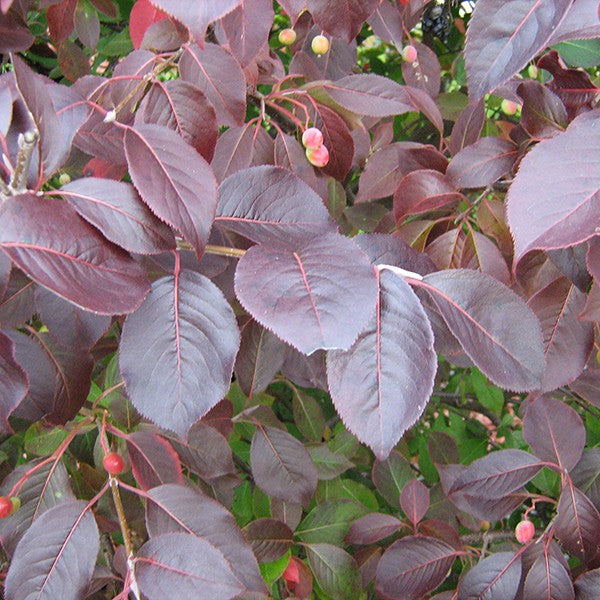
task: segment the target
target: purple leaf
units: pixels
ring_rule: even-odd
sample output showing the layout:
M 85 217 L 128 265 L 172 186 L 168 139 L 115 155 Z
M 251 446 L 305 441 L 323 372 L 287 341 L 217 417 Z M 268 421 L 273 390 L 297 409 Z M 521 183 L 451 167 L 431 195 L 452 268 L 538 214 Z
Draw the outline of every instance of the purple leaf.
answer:
M 464 268 L 477 269 L 490 275 L 505 285 L 509 286 L 511 281 L 510 275 L 507 264 L 499 249 L 491 239 L 475 230 L 470 228 L 469 233 L 465 241 L 462 251 L 461 264 Z
M 168 276 L 154 282 L 151 293 L 142 306 L 125 320 L 120 349 L 120 367 L 129 397 L 138 411 L 166 428 L 174 431 L 181 437 L 185 437 L 191 426 L 223 398 L 229 387 L 235 358 L 239 345 L 239 332 L 232 309 L 216 286 L 202 275 L 189 271 L 184 271 L 176 276 Z
M 405 88 L 392 80 L 376 74 L 358 74 L 345 77 L 334 82 L 323 84 L 323 88 L 338 104 L 351 111 L 360 115 L 375 117 L 385 117 L 415 111 L 416 108 Z
M 31 194 L 22 194 L 3 204 L 0 215 L 2 226 L 0 234 L 0 246 L 13 262 L 33 279 L 73 303 L 87 310 L 109 315 L 131 312 L 139 306 L 148 291 L 148 283 L 140 267 L 122 250 L 108 243 L 96 230 L 80 219 L 74 209 L 64 202 L 47 198 L 42 200 Z
M 369 321 L 377 299 L 377 277 L 367 258 L 352 240 L 336 234 L 327 234 L 284 246 L 253 246 L 238 263 L 235 281 L 236 294 L 244 308 L 260 323 L 305 354 L 310 354 L 318 349 L 348 349 Z M 265 276 L 257 282 L 256 273 L 261 273 Z
M 377 7 L 379 0 L 307 0 L 306 4 L 316 24 L 322 29 L 334 37 L 340 38 L 349 43 L 357 36 L 361 29 L 364 21 L 371 16 Z
M 157 216 L 179 230 L 194 247 L 200 256 L 207 241 L 216 209 L 216 182 L 213 172 L 202 156 L 172 130 L 160 125 L 138 125 L 135 129 L 129 128 L 125 135 L 125 148 L 130 173 L 134 184 L 145 202 Z
M 526 577 L 522 596 L 523 600 L 535 600 L 539 598 L 544 598 L 544 600 L 575 600 L 575 595 L 573 585 L 568 571 L 558 559 L 553 556 L 539 556 L 535 561 L 529 570 Z
M 476 600 L 485 598 L 491 600 L 506 600 L 510 598 L 515 598 L 518 590 L 522 569 L 520 554 L 514 554 L 510 552 L 498 552 L 481 561 L 466 573 L 459 583 L 458 596 L 461 600 Z
M 17 87 L 32 117 L 39 136 L 39 149 L 43 166 L 42 180 L 47 180 L 66 159 L 70 148 L 65 148 L 63 142 L 63 132 L 48 91 L 41 77 L 33 72 L 19 56 L 13 55 L 13 63 Z
M 111 163 L 121 165 L 125 165 L 127 161 L 124 150 L 124 129 L 110 122 L 105 124 L 103 115 L 98 111 L 94 111 L 83 125 L 79 129 L 74 139 L 74 145 L 84 152 L 92 156 L 97 157 Z
M 459 202 L 463 197 L 451 183 L 448 177 L 438 171 L 429 169 L 421 169 L 407 174 L 400 182 L 394 194 L 394 217 L 399 225 L 406 217 L 438 209 L 447 205 Z
M 578 577 L 575 583 L 575 587 L 577 594 L 577 600 L 595 600 L 600 584 L 600 568 L 596 568 L 585 573 Z
M 477 515 L 480 511 L 485 509 L 484 505 L 486 501 L 501 499 L 518 490 L 535 476 L 542 467 L 539 460 L 529 453 L 520 450 L 511 449 L 494 452 L 475 461 L 460 474 L 454 481 L 447 492 L 449 499 L 453 501 L 458 501 L 471 507 L 473 514 Z
M 55 463 L 51 462 L 38 468 L 23 482 L 18 495 L 21 502 L 19 510 L 12 515 L 0 521 L 0 540 L 2 547 L 10 557 L 13 554 L 18 542 L 31 525 L 38 517 L 51 508 L 64 502 L 74 500 L 75 498 L 70 486 L 70 478 L 62 462 Z M 18 481 L 33 467 L 37 467 L 37 461 L 32 461 L 19 466 L 5 478 L 0 489 L 0 493 L 7 495 Z
M 307 236 L 335 231 L 335 225 L 319 196 L 297 176 L 285 169 L 269 166 L 260 166 L 243 170 L 226 179 L 219 188 L 219 199 L 217 210 L 216 222 L 221 225 L 256 242 L 288 242 L 295 239 L 302 239 Z
M 127 445 L 133 473 L 137 482 L 144 491 L 160 485 L 170 483 L 183 484 L 183 479 L 180 461 L 172 446 L 164 438 L 150 431 L 139 430 L 127 435 Z
M 485 101 L 482 99 L 479 101 L 468 105 L 461 113 L 456 121 L 452 130 L 449 146 L 452 155 L 455 155 L 464 148 L 473 144 L 478 140 L 484 123 L 485 115 Z
M 400 508 L 400 498 L 401 492 L 406 483 L 414 476 L 410 465 L 402 455 L 396 450 L 392 450 L 388 458 L 382 461 L 378 460 L 374 461 L 372 471 L 372 479 L 377 490 L 393 508 Z
M 161 536 L 168 533 L 184 532 L 195 535 L 208 542 L 222 553 L 229 567 L 247 590 L 256 593 L 261 597 L 266 593 L 265 585 L 261 577 L 256 560 L 251 549 L 242 535 L 232 515 L 218 502 L 188 487 L 170 484 L 154 488 L 148 492 L 152 500 L 147 503 L 146 514 L 147 529 L 151 537 Z
M 453 157 L 448 166 L 447 175 L 452 184 L 460 188 L 475 188 L 489 186 L 511 170 L 518 156 L 518 148 L 510 141 L 495 137 L 485 137 L 464 148 Z
M 507 200 L 507 220 L 514 238 L 515 250 L 515 264 L 528 252 L 535 249 L 549 249 L 564 248 L 587 240 L 598 234 L 596 228 L 600 218 L 600 150 L 600 138 L 599 115 L 596 110 L 582 115 L 573 121 L 565 132 L 540 143 L 523 158 L 519 170 L 509 190 Z M 573 177 L 578 177 L 578 185 L 573 185 Z M 539 194 L 539 189 L 545 189 L 545 194 Z M 581 155 L 586 157 L 585 164 L 581 160 Z
M 542 396 L 528 403 L 523 423 L 523 434 L 525 439 L 537 456 L 542 460 L 555 463 L 564 471 L 571 471 L 581 458 L 585 446 L 586 436 L 585 426 L 576 411 L 563 402 L 550 397 Z
M 56 343 L 68 349 L 91 349 L 111 325 L 111 317 L 96 314 L 80 309 L 71 303 L 64 300 L 59 296 L 41 287 L 37 287 L 35 291 L 36 304 L 43 323 L 48 327 L 51 339 Z
M 58 598 L 78 598 L 83 596 L 93 573 L 99 548 L 99 533 L 95 520 L 86 501 L 66 501 L 43 513 L 31 526 L 18 543 L 5 582 L 5 591 L 7 600 L 15 600 L 35 597 L 41 600 L 48 600 Z
M 233 10 L 240 4 L 240 0 L 220 0 L 217 3 L 212 0 L 150 0 L 154 5 L 179 21 L 188 28 L 198 44 L 202 45 L 204 43 L 205 33 L 209 24 L 224 16 Z
M 307 559 L 310 567 L 319 585 L 325 594 L 335 600 L 350 598 L 360 592 L 362 588 L 360 575 L 357 564 L 353 557 L 344 550 L 334 545 L 324 543 L 322 544 L 313 544 L 306 546 Z
M 413 142 L 397 142 L 383 147 L 371 155 L 359 180 L 359 191 L 357 195 L 357 202 L 363 202 L 393 195 L 403 177 L 413 171 L 424 169 L 433 169 L 442 173 L 446 170 L 448 163 L 447 159 L 432 146 L 427 146 Z
M 397 518 L 391 515 L 380 513 L 371 513 L 354 521 L 350 527 L 345 537 L 345 541 L 351 544 L 360 545 L 372 544 L 382 540 L 398 531 L 403 527 L 403 523 Z
M 521 119 L 521 125 L 531 137 L 538 139 L 553 137 L 564 130 L 568 122 L 568 115 L 565 106 L 559 97 L 547 87 L 536 81 L 526 81 L 517 87 L 517 92 L 523 100 Z
M 185 141 L 199 152 L 205 160 L 210 161 L 213 156 L 218 133 L 215 110 L 200 88 L 193 84 L 180 79 L 163 82 L 157 80 L 143 99 L 135 115 L 135 125 L 142 123 L 153 124 L 165 126 L 177 132 Z
M 246 85 L 243 71 L 238 63 L 229 52 L 220 46 L 209 43 L 202 49 L 195 45 L 186 45 L 179 63 L 179 67 L 181 79 L 197 86 L 205 95 L 214 107 L 219 125 L 239 126 L 243 124 L 246 111 Z
M 52 424 L 64 424 L 75 416 L 86 400 L 90 389 L 93 361 L 91 354 L 80 348 L 73 350 L 53 344 L 47 334 L 33 331 L 31 338 L 15 330 L 9 334 L 15 345 L 15 357 L 18 363 L 27 374 L 29 389 L 26 397 L 15 410 L 13 416 L 36 422 L 43 417 Z
M 401 277 L 388 271 L 378 272 L 379 294 L 374 315 L 367 327 L 348 351 L 333 351 L 328 354 L 328 380 L 330 392 L 337 411 L 349 430 L 372 449 L 379 460 L 384 460 L 408 428 L 412 426 L 421 415 L 432 391 L 437 362 L 433 344 L 433 334 L 425 313 L 416 295 Z
M 557 509 L 558 513 L 556 517 L 554 534 L 566 551 L 587 563 L 591 563 L 597 559 L 600 552 L 600 514 L 598 510 L 584 493 L 573 485 L 571 481 L 567 480 L 561 493 Z
M 401 67 L 403 76 L 407 85 L 420 89 L 428 94 L 430 97 L 435 98 L 438 94 L 440 89 L 441 75 L 441 68 L 436 54 L 427 46 L 418 42 L 413 42 L 413 45 L 417 51 L 417 60 L 411 63 L 403 61 Z
M 346 122 L 333 110 L 321 104 L 317 104 L 316 115 L 314 121 L 314 125 L 322 131 L 325 145 L 329 152 L 329 162 L 322 170 L 322 172 L 343 182 L 351 167 L 354 153 L 354 143 Z
M 594 338 L 593 323 L 578 320 L 578 316 L 585 307 L 586 295 L 564 277 L 554 281 L 531 297 L 528 304 L 536 314 L 541 323 L 546 357 L 546 367 L 542 383 L 541 391 L 548 392 L 574 381 L 582 372 L 593 348 Z
M 422 520 L 429 508 L 430 498 L 429 489 L 420 481 L 412 478 L 404 487 L 401 494 L 400 501 L 401 506 L 411 523 L 415 526 Z
M 293 26 L 296 22 L 299 16 L 304 10 L 306 7 L 306 0 L 282 0 L 278 2 L 284 10 L 289 16 L 291 20 Z
M 600 510 L 600 448 L 593 448 L 584 451 L 582 457 L 570 474 L 574 485 L 587 495 L 596 508 Z
M 244 328 L 242 332 L 240 348 L 237 357 L 235 367 L 236 380 L 245 394 L 250 398 L 254 394 L 264 391 L 271 382 L 283 364 L 286 346 L 272 333 L 254 321 L 250 321 Z
M 278 559 L 287 552 L 292 543 L 294 532 L 284 523 L 276 519 L 262 518 L 251 522 L 243 530 L 243 534 L 250 544 L 256 557 L 259 562 L 271 562 Z
M 12 433 L 12 429 L 8 421 L 9 416 L 25 397 L 27 393 L 29 385 L 28 379 L 26 374 L 15 359 L 15 351 L 13 341 L 3 333 L 0 332 L 0 431 L 4 434 Z
M 565 17 L 550 38 L 546 45 L 551 46 L 561 41 L 585 39 L 600 37 L 600 18 L 598 14 L 598 5 L 596 0 L 576 0 L 569 9 Z
M 408 536 L 397 541 L 385 551 L 379 563 L 377 570 L 375 587 L 379 598 L 383 600 L 418 600 L 437 588 L 445 578 L 457 555 L 456 550 L 442 541 L 432 538 L 420 536 Z
M 130 252 L 142 254 L 156 254 L 175 248 L 174 236 L 168 227 L 156 217 L 142 201 L 131 184 L 102 178 L 88 177 L 77 179 L 62 187 L 60 193 L 77 211 L 83 218 L 102 232 L 106 238 Z
M 258 131 L 249 123 L 239 127 L 231 127 L 220 136 L 216 144 L 214 155 L 212 159 L 211 166 L 214 172 L 216 179 L 220 183 L 226 178 L 237 172 L 248 168 L 252 163 L 255 134 Z
M 259 425 L 253 437 L 250 452 L 250 464 L 255 482 L 261 489 L 274 498 L 286 501 L 308 505 L 317 485 L 317 470 L 305 447 L 295 438 L 285 431 Z
M 246 67 L 252 61 L 267 42 L 274 18 L 273 4 L 271 0 L 238 0 L 240 5 L 223 18 L 221 23 L 229 44 L 230 50 L 237 59 L 242 67 Z
M 218 598 L 224 600 L 232 600 L 244 591 L 244 586 L 235 575 L 221 552 L 207 540 L 185 533 L 170 533 L 153 538 L 144 544 L 136 554 L 134 560 L 136 579 L 140 590 L 148 600 L 162 600 L 171 595 L 183 598 Z
M 274 152 L 274 165 L 288 169 L 293 172 L 310 186 L 315 192 L 318 188 L 318 182 L 313 168 L 306 158 L 305 152 L 297 139 L 284 133 L 280 132 L 275 139 Z
M 566 14 L 574 0 L 480 0 L 475 8 L 468 28 L 465 51 L 465 59 L 469 91 L 473 99 L 479 99 L 518 72 L 546 46 L 549 39 Z
M 468 356 L 496 385 L 517 391 L 539 389 L 544 368 L 543 344 L 539 322 L 531 310 L 514 292 L 488 275 L 469 270 L 457 269 L 427 275 L 422 284 L 430 295 L 453 335 L 458 339 Z

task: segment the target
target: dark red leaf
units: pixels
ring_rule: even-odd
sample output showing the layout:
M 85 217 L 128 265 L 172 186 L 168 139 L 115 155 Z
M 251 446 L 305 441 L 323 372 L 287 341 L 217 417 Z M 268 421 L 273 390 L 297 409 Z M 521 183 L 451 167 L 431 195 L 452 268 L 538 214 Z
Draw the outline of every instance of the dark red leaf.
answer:
M 411 479 L 404 487 L 401 494 L 400 501 L 402 509 L 405 513 L 410 521 L 416 526 L 418 522 L 422 520 L 429 508 L 430 497 L 428 488 L 419 480 Z
M 585 307 L 586 295 L 565 277 L 554 281 L 530 298 L 528 304 L 536 314 L 541 323 L 546 357 L 546 365 L 541 390 L 547 392 L 570 383 L 580 375 L 586 364 L 593 347 L 594 334 L 592 322 L 579 321 L 578 317 Z
M 212 408 L 209 411 L 202 419 L 202 422 L 218 430 L 223 436 L 228 437 L 232 430 L 233 426 L 231 419 L 233 415 L 233 408 L 232 403 L 225 398 Z
M 363 252 L 352 241 L 337 234 L 326 234 L 305 241 L 289 242 L 289 246 L 254 246 L 239 260 L 235 281 L 236 295 L 246 310 L 260 323 L 305 354 L 310 354 L 319 349 L 349 349 L 371 317 L 377 296 L 377 276 Z M 256 273 L 265 275 L 258 287 Z
M 27 394 L 29 383 L 25 372 L 15 360 L 15 353 L 14 344 L 11 339 L 4 334 L 0 332 L 0 431 L 4 434 L 8 434 L 13 431 L 8 422 L 8 418 L 13 411 L 21 402 Z
M 440 89 L 441 73 L 440 65 L 436 54 L 427 46 L 418 42 L 411 43 L 417 51 L 417 60 L 411 63 L 407 62 L 402 62 L 402 73 L 406 84 L 424 91 L 434 99 L 438 94 Z
M 523 600 L 536 600 L 539 598 L 544 598 L 544 600 L 575 600 L 575 595 L 573 585 L 569 573 L 563 564 L 553 556 L 540 556 L 533 564 L 529 570 L 526 577 L 522 596 Z
M 220 135 L 215 147 L 211 165 L 218 182 L 220 183 L 225 179 L 237 172 L 246 169 L 251 166 L 253 157 L 256 128 L 249 123 L 239 127 L 231 127 L 221 135 Z
M 165 13 L 151 4 L 150 0 L 137 0 L 131 10 L 129 21 L 129 31 L 134 49 L 139 49 L 143 41 L 144 35 L 149 27 L 153 24 L 167 17 Z
M 293 173 L 279 167 L 260 166 L 243 170 L 226 179 L 219 188 L 219 199 L 216 219 L 217 223 L 256 242 L 288 242 L 295 239 L 302 239 L 315 234 L 322 234 L 335 231 L 335 224 L 329 215 L 318 195 L 305 183 Z
M 518 156 L 518 149 L 512 142 L 496 137 L 485 137 L 464 148 L 453 157 L 448 166 L 447 175 L 452 184 L 460 188 L 475 188 L 489 186 L 511 170 Z
M 595 600 L 600 584 L 600 567 L 589 571 L 581 575 L 575 582 L 575 587 L 577 594 L 577 600 Z
M 127 435 L 127 445 L 133 473 L 136 480 L 142 489 L 147 490 L 168 483 L 176 483 L 183 484 L 183 479 L 180 461 L 172 446 L 163 438 L 159 435 L 148 431 L 140 430 Z
M 418 600 L 437 588 L 446 576 L 457 555 L 456 550 L 442 541 L 432 538 L 420 536 L 408 536 L 397 541 L 385 551 L 378 565 L 375 584 L 378 595 L 383 600 Z
M 74 18 L 75 30 L 79 39 L 84 46 L 92 50 L 95 50 L 99 40 L 100 32 L 100 24 L 97 12 L 88 4 L 79 2 L 74 14 Z
M 142 306 L 125 321 L 120 348 L 120 368 L 130 399 L 139 412 L 166 428 L 174 431 L 181 437 L 185 437 L 191 426 L 221 400 L 229 388 L 235 358 L 239 345 L 239 332 L 232 309 L 216 286 L 211 281 L 200 274 L 185 270 L 176 276 L 165 277 L 154 282 L 151 293 Z
M 350 527 L 344 541 L 353 544 L 373 544 L 395 533 L 401 529 L 403 525 L 402 521 L 391 515 L 380 513 L 371 513 L 354 521 Z
M 148 600 L 160 600 L 174 594 L 182 598 L 204 597 L 232 600 L 244 591 L 244 586 L 234 574 L 227 561 L 219 549 L 205 539 L 184 533 L 170 533 L 152 538 L 141 547 L 134 558 L 136 579 L 140 590 Z
M 203 92 L 214 107 L 219 125 L 237 126 L 243 124 L 246 111 L 246 86 L 243 71 L 237 62 L 228 51 L 220 46 L 209 43 L 202 49 L 195 45 L 186 45 L 179 63 L 180 76 L 184 80 L 196 85 Z M 226 0 L 239 3 L 239 0 Z
M 33 523 L 18 543 L 5 582 L 5 591 L 7 598 L 20 599 L 37 597 L 41 600 L 62 597 L 82 597 L 85 593 L 92 576 L 99 548 L 99 532 L 94 518 L 86 501 L 66 501 L 45 512 Z
M 469 24 L 465 50 L 465 61 L 470 95 L 475 99 L 479 99 L 496 88 L 522 69 L 539 51 L 543 49 L 572 4 L 574 0 L 549 0 L 545 2 L 528 0 L 480 0 L 476 6 Z
M 535 249 L 547 249 L 564 248 L 587 240 L 598 234 L 596 228 L 600 218 L 600 172 L 590 169 L 588 165 L 600 163 L 600 130 L 597 112 L 588 112 L 573 121 L 565 132 L 540 143 L 523 158 L 519 170 L 509 190 L 507 200 L 507 220 L 514 238 L 515 250 L 515 264 L 528 252 Z M 573 185 L 573 177 L 578 177 L 578 185 Z M 587 161 L 581 162 L 581 156 L 585 156 Z M 544 188 L 544 195 L 538 192 Z
M 102 232 L 106 238 L 130 252 L 142 254 L 156 254 L 175 248 L 175 241 L 171 230 L 153 214 L 142 201 L 132 185 L 122 182 L 92 177 L 87 177 L 74 180 L 61 188 L 60 193 L 72 205 L 83 218 Z
M 208 161 L 212 160 L 218 133 L 215 110 L 202 91 L 193 84 L 179 79 L 165 82 L 156 81 L 143 99 L 135 115 L 135 124 L 144 123 L 162 125 L 174 130 L 189 144 L 198 151 L 203 158 Z
M 216 180 L 209 166 L 201 155 L 172 130 L 160 125 L 137 125 L 135 129 L 129 128 L 125 135 L 125 149 L 131 177 L 142 198 L 155 214 L 174 227 L 181 231 L 184 236 L 194 247 L 200 257 L 207 242 L 216 207 Z
M 275 139 L 274 150 L 274 165 L 288 169 L 293 172 L 310 186 L 313 190 L 318 191 L 319 185 L 313 168 L 306 158 L 305 152 L 297 139 L 280 132 Z
M 550 38 L 546 45 L 551 46 L 561 41 L 585 39 L 595 38 L 600 36 L 600 18 L 598 12 L 598 6 L 595 0 L 576 0 L 568 11 L 565 17 Z
M 520 554 L 514 554 L 510 552 L 498 552 L 481 561 L 466 573 L 459 583 L 458 596 L 462 600 L 474 600 L 486 598 L 495 599 L 504 599 L 515 598 L 518 591 L 522 568 Z
M 482 99 L 477 102 L 469 104 L 461 113 L 454 125 L 449 144 L 450 150 L 453 156 L 462 150 L 462 149 L 475 143 L 479 138 L 484 123 L 485 115 L 485 101 Z
M 323 105 L 317 104 L 318 110 L 314 125 L 322 131 L 325 145 L 329 152 L 329 163 L 322 169 L 324 173 L 337 179 L 343 181 L 351 168 L 354 152 L 354 143 L 346 122 L 333 110 Z
M 74 29 L 74 14 L 77 4 L 77 0 L 61 0 L 63 1 L 49 7 L 46 14 L 50 36 L 54 41 L 59 43 L 66 40 Z
M 316 488 L 317 480 L 317 470 L 305 447 L 295 438 L 285 431 L 269 427 L 258 426 L 253 437 L 250 452 L 250 463 L 253 476 L 257 485 L 272 497 L 290 502 L 299 503 L 307 506 Z
M 307 0 L 306 4 L 316 24 L 322 29 L 334 37 L 340 38 L 349 43 L 360 31 L 364 21 L 368 19 L 378 6 L 378 0 Z
M 147 503 L 146 521 L 149 534 L 154 538 L 168 533 L 181 532 L 196 535 L 218 549 L 225 559 L 229 567 L 245 588 L 261 597 L 266 593 L 266 588 L 260 574 L 256 560 L 250 547 L 242 535 L 233 517 L 220 503 L 189 487 L 167 484 L 148 491 L 152 500 Z
M 284 523 L 275 519 L 263 518 L 250 522 L 243 530 L 243 534 L 250 544 L 256 557 L 259 562 L 271 562 L 278 559 L 287 552 L 291 545 L 294 535 L 291 529 Z
M 82 220 L 68 203 L 48 198 L 41 199 L 31 194 L 23 194 L 3 204 L 1 211 L 2 225 L 0 236 L 0 247 L 14 262 L 34 280 L 82 308 L 103 314 L 117 314 L 131 312 L 139 306 L 148 291 L 148 283 L 140 267 L 125 252 L 109 243 L 93 228 Z
M 547 87 L 536 81 L 526 81 L 517 87 L 517 92 L 523 100 L 523 104 L 521 116 L 521 124 L 530 136 L 536 139 L 553 137 L 564 130 L 568 122 L 567 110 L 559 97 Z
M 366 329 L 361 332 L 358 339 L 348 351 L 330 351 L 327 358 L 329 388 L 336 408 L 347 428 L 372 449 L 379 460 L 384 460 L 405 432 L 420 417 L 431 394 L 437 363 L 433 345 L 433 334 L 425 313 L 417 297 L 402 277 L 385 270 L 378 274 L 379 294 L 374 315 Z

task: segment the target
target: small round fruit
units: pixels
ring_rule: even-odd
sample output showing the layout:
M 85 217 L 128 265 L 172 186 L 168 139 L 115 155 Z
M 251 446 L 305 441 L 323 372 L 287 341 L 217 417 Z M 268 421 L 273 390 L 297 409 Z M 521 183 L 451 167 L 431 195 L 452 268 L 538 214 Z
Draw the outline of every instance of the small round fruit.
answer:
M 296 41 L 297 35 L 294 30 L 290 28 L 287 28 L 280 31 L 278 38 L 280 43 L 287 46 L 292 45 Z
M 320 129 L 315 127 L 311 127 L 306 129 L 302 136 L 302 142 L 305 148 L 314 149 L 320 148 L 323 144 L 323 135 Z
M 69 174 L 67 173 L 61 173 L 59 177 L 59 183 L 61 186 L 67 184 L 71 182 L 71 178 Z
M 411 45 L 404 46 L 402 53 L 402 57 L 405 62 L 412 63 L 417 60 L 417 51 L 415 47 Z
M 518 105 L 514 102 L 506 99 L 504 99 L 501 104 L 501 109 L 503 113 L 509 116 L 515 115 L 518 109 Z
M 13 504 L 11 501 L 11 499 L 5 496 L 0 496 L 0 519 L 6 518 L 10 515 L 13 508 Z
M 531 521 L 527 520 L 523 520 L 516 525 L 515 532 L 515 537 L 520 543 L 524 544 L 530 541 L 533 537 L 535 533 L 535 526 Z
M 322 145 L 322 146 L 316 149 L 306 148 L 306 154 L 307 158 L 311 164 L 317 167 L 323 167 L 327 165 L 329 161 L 329 153 L 326 146 Z
M 113 475 L 117 475 L 123 472 L 124 467 L 124 463 L 123 458 L 118 454 L 113 452 L 106 455 L 103 460 L 103 464 L 104 468 L 109 474 Z
M 486 520 L 482 520 L 480 523 L 480 530 L 483 531 L 487 531 L 490 529 L 491 525 L 490 521 Z
M 539 74 L 539 71 L 537 66 L 533 65 L 529 65 L 528 70 L 527 72 L 529 77 L 533 79 L 537 79 Z
M 321 35 L 317 35 L 312 39 L 311 46 L 312 49 L 315 54 L 320 55 L 327 53 L 330 45 L 328 40 L 325 36 Z
M 14 496 L 10 498 L 10 499 L 12 506 L 12 508 L 10 514 L 11 515 L 15 513 L 20 509 L 21 505 L 21 501 L 19 497 L 15 496 Z

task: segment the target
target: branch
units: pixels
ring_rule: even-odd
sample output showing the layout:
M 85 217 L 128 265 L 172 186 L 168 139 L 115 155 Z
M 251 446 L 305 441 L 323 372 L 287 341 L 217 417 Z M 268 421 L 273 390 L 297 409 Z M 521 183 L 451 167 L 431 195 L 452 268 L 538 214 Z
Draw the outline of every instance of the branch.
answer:
M 13 193 L 23 193 L 27 188 L 27 181 L 32 155 L 38 139 L 38 131 L 28 131 L 23 134 L 19 134 L 18 139 L 18 148 L 19 148 L 16 165 L 8 187 L 12 188 Z
M 477 412 L 485 416 L 496 426 L 500 426 L 500 418 L 489 410 L 479 402 L 471 397 L 458 395 L 454 393 L 433 391 L 432 397 L 437 397 L 444 403 L 456 408 Z
M 294 123 L 284 115 L 269 105 L 265 105 L 265 111 L 284 131 L 290 135 L 294 135 L 297 128 L 296 124 Z M 261 98 L 255 94 L 249 93 L 247 97 L 249 103 L 261 110 L 262 105 Z

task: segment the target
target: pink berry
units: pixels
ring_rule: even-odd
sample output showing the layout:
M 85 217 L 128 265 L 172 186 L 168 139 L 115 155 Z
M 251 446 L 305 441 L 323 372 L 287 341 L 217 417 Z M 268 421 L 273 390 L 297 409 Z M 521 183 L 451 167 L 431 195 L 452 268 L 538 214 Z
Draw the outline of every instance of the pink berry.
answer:
M 314 53 L 320 55 L 324 54 L 328 51 L 330 46 L 329 41 L 324 35 L 318 35 L 313 38 L 311 43 L 311 47 Z
M 501 110 L 507 115 L 511 116 L 516 114 L 518 107 L 518 106 L 515 102 L 505 99 L 504 99 L 501 104 Z
M 317 167 L 323 167 L 327 165 L 329 161 L 329 153 L 325 145 L 323 145 L 316 149 L 306 148 L 306 154 L 307 158 L 311 164 Z
M 124 461 L 122 457 L 118 454 L 114 452 L 111 452 L 104 457 L 103 462 L 104 469 L 110 474 L 115 475 L 122 473 L 124 466 Z
M 530 541 L 533 537 L 535 533 L 535 526 L 531 521 L 527 520 L 523 520 L 516 525 L 515 532 L 515 537 L 520 543 L 524 544 Z
M 278 38 L 280 43 L 287 46 L 292 45 L 296 41 L 297 35 L 295 31 L 291 28 L 287 28 L 280 31 Z
M 417 51 L 415 47 L 411 45 L 404 46 L 402 53 L 402 57 L 405 62 L 414 63 L 417 59 Z
M 323 135 L 320 129 L 315 127 L 311 127 L 306 129 L 302 136 L 302 142 L 305 148 L 313 149 L 317 149 L 321 147 L 323 143 Z

